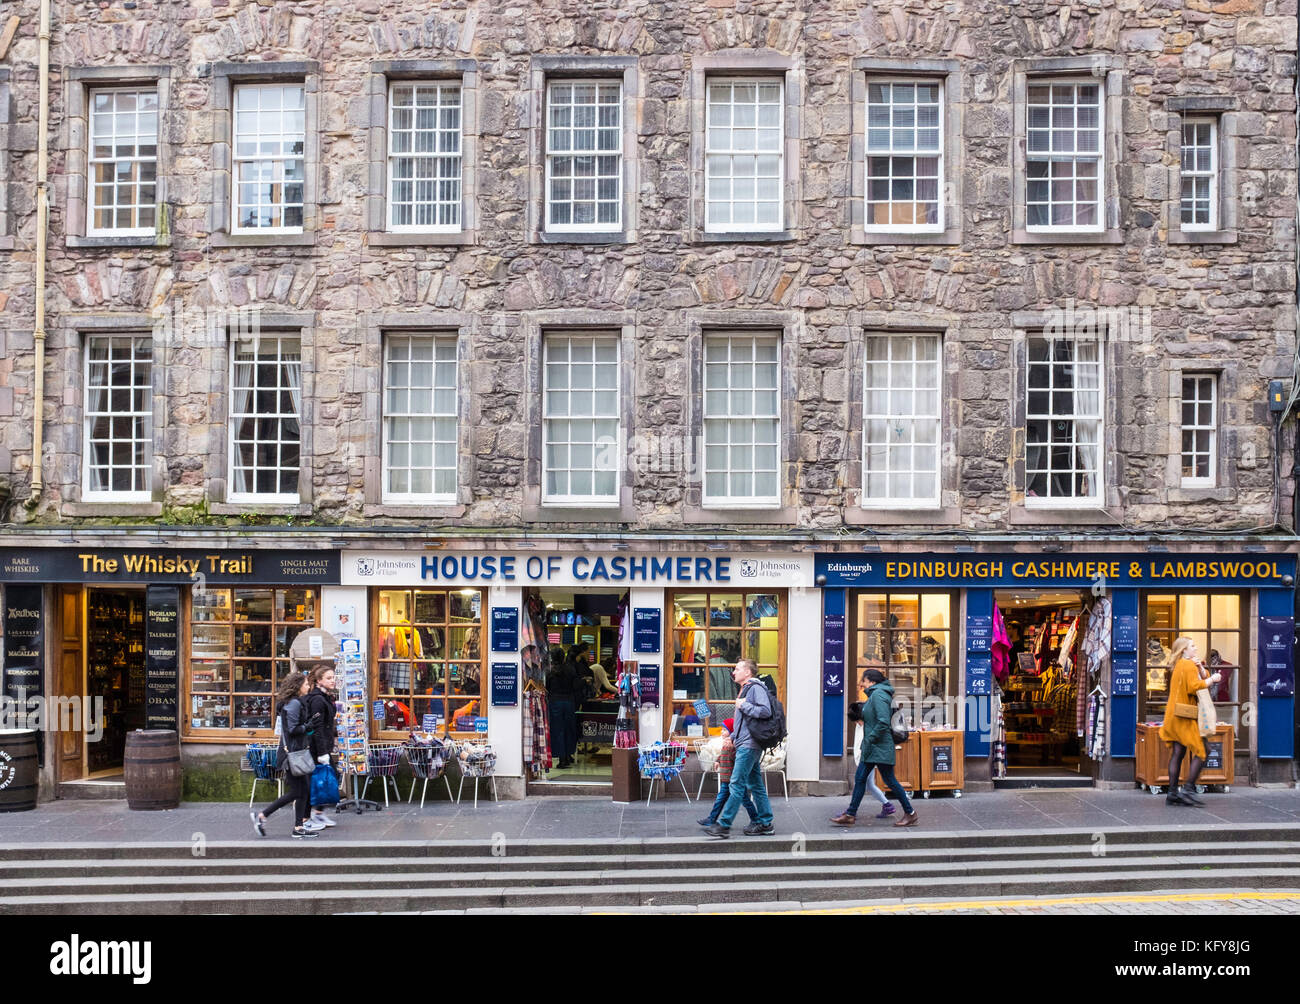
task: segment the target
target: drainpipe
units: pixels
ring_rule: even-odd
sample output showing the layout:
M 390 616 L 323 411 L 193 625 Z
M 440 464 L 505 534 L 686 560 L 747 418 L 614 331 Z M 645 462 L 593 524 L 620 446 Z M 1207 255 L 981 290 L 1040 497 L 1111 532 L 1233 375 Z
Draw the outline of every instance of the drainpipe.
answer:
M 45 339 L 45 282 L 49 204 L 48 169 L 49 43 L 50 38 L 51 0 L 41 0 L 39 35 L 39 110 L 36 208 L 37 212 L 34 345 L 34 395 L 32 472 L 30 494 L 25 506 L 31 511 L 38 507 L 43 490 L 43 418 Z

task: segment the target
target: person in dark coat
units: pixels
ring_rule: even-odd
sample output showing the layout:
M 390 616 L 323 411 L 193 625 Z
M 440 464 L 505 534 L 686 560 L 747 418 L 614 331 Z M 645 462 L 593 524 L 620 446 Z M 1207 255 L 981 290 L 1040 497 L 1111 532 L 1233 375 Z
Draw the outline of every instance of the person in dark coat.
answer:
M 896 757 L 891 725 L 894 690 L 880 670 L 868 669 L 863 675 L 868 682 L 867 699 L 862 708 L 864 735 L 861 751 L 861 766 L 868 774 L 873 768 L 878 769 L 889 790 L 900 803 L 904 811 L 903 817 L 894 823 L 895 827 L 916 825 L 918 817 L 894 773 Z
M 297 776 L 287 770 L 289 752 L 308 748 L 310 741 L 308 734 L 320 721 L 306 716 L 304 700 L 311 688 L 307 675 L 296 671 L 287 675 L 281 683 L 277 696 L 281 734 L 276 768 L 283 773 L 287 792 L 260 812 L 250 812 L 255 832 L 260 836 L 266 836 L 265 825 L 268 817 L 291 802 L 295 805 L 294 826 L 292 832 L 294 838 L 316 837 L 319 830 L 303 825 L 309 822 L 309 776 Z
M 337 711 L 335 701 L 336 671 L 329 664 L 320 664 L 310 674 L 312 687 L 304 701 L 306 714 L 309 718 L 320 714 L 320 724 L 310 735 L 311 753 L 318 764 L 329 764 L 336 740 L 335 716 Z M 337 826 L 336 821 L 325 814 L 326 805 L 313 805 L 309 825 L 316 829 Z
M 573 662 L 568 659 L 556 663 L 552 649 L 552 668 L 547 678 L 546 687 L 548 695 L 552 757 L 557 758 L 557 769 L 572 768 L 577 749 L 578 733 L 576 713 L 579 690 L 579 680 Z

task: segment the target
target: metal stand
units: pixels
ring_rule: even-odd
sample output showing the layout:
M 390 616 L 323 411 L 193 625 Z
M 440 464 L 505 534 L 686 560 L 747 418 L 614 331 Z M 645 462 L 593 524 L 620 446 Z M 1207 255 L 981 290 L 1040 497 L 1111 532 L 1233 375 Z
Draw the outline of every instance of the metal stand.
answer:
M 353 810 L 359 815 L 367 808 L 377 811 L 383 810 L 383 806 L 376 801 L 356 797 L 356 789 L 357 781 L 361 776 L 345 768 L 344 783 L 350 797 L 340 800 L 336 810 L 340 812 Z

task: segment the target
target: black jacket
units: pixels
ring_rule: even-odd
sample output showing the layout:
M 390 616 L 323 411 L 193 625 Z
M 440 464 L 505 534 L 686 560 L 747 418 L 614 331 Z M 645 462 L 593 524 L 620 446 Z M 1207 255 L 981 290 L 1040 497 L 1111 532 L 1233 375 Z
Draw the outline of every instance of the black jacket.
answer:
M 276 769 L 286 770 L 289 751 L 297 751 L 305 748 L 309 745 L 307 737 L 307 716 L 302 698 L 294 697 L 280 706 L 279 713 L 281 721 L 281 734 Z
M 309 734 L 309 741 L 313 759 L 334 752 L 336 736 L 335 720 L 336 714 L 335 701 L 319 687 L 314 687 L 304 699 L 304 720 L 310 720 L 314 714 L 320 714 L 320 721 Z
M 566 700 L 571 701 L 576 698 L 578 689 L 578 678 L 572 663 L 566 660 L 564 664 L 552 670 L 547 679 L 546 686 L 549 697 L 553 700 Z

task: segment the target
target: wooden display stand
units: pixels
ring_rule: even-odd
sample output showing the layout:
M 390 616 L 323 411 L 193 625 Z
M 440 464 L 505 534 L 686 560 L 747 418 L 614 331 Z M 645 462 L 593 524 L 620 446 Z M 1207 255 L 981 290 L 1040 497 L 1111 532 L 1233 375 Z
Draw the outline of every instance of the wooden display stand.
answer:
M 1137 729 L 1135 777 L 1138 783 L 1154 793 L 1157 787 L 1169 785 L 1168 768 L 1171 746 L 1159 737 L 1159 724 L 1139 723 Z M 1204 738 L 1208 760 L 1198 779 L 1198 784 L 1227 786 L 1234 782 L 1234 761 L 1235 739 L 1233 726 L 1220 723 L 1214 735 Z
M 611 754 L 613 802 L 628 803 L 641 800 L 641 781 L 638 763 L 638 749 L 614 748 Z
M 964 783 L 964 733 L 955 731 L 927 731 L 919 733 L 921 787 L 927 794 L 934 791 L 951 790 L 959 792 Z

